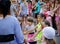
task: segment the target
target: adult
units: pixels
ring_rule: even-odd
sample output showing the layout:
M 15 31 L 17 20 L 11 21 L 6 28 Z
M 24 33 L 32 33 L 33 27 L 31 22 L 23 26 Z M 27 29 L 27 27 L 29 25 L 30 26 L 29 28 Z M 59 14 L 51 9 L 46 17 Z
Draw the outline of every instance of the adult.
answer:
M 3 1 L 5 0 L 0 0 L 0 44 L 23 44 L 24 40 L 24 38 L 21 28 L 21 26 L 20 26 L 18 21 L 15 17 L 11 16 L 10 15 L 10 7 L 11 5 L 10 0 L 7 0 Z

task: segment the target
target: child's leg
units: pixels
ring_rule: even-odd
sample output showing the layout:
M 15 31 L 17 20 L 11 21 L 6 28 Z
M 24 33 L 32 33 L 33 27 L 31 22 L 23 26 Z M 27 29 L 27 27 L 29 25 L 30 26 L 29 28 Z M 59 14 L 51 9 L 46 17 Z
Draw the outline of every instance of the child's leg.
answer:
M 27 42 L 24 38 L 24 43 L 27 44 Z
M 59 36 L 60 34 L 60 25 L 59 23 L 57 27 L 58 31 Z

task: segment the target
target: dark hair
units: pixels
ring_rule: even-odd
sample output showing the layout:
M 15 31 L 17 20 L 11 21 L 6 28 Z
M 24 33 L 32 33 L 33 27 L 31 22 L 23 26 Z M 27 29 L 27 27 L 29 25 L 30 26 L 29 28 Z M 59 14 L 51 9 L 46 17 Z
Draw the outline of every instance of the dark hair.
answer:
M 60 0 L 56 0 L 58 1 L 58 4 L 60 4 Z
M 10 7 L 11 3 L 10 0 L 0 0 L 0 13 L 4 14 L 3 15 L 4 18 L 10 11 Z
M 44 21 L 46 25 L 50 26 L 50 22 L 46 20 Z
M 33 2 L 31 0 L 27 0 L 27 2 Z
M 30 22 L 34 22 L 32 18 L 28 18 L 27 21 Z
M 38 2 L 38 0 L 35 0 L 35 2 Z
M 44 19 L 46 19 L 45 15 L 41 13 L 39 13 L 39 15 L 42 19 L 44 16 Z
M 21 1 L 24 2 L 24 0 Z

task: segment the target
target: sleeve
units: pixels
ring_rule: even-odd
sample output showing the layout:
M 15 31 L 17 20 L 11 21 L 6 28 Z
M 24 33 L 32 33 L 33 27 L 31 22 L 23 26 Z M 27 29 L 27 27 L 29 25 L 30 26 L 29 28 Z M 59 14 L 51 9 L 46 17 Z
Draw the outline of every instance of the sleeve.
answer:
M 18 44 L 20 44 L 24 42 L 24 37 L 23 33 L 21 29 L 21 25 L 20 27 L 18 20 L 15 20 L 15 24 L 14 27 L 15 25 L 14 29 L 15 27 L 14 33 L 15 31 L 15 37 Z

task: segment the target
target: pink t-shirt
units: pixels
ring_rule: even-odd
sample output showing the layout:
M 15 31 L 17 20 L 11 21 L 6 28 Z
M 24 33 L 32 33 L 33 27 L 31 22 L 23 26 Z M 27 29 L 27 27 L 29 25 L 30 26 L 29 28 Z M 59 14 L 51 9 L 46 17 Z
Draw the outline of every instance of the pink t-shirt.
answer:
M 29 14 L 32 12 L 31 7 L 32 9 L 32 4 L 30 3 L 28 3 L 28 14 Z
M 47 15 L 46 20 L 49 21 L 51 26 L 52 26 L 52 21 L 51 16 L 52 12 L 51 11 L 47 11 L 46 13 Z
M 34 42 L 31 40 L 30 39 L 35 35 L 33 34 L 28 34 L 28 42 Z

